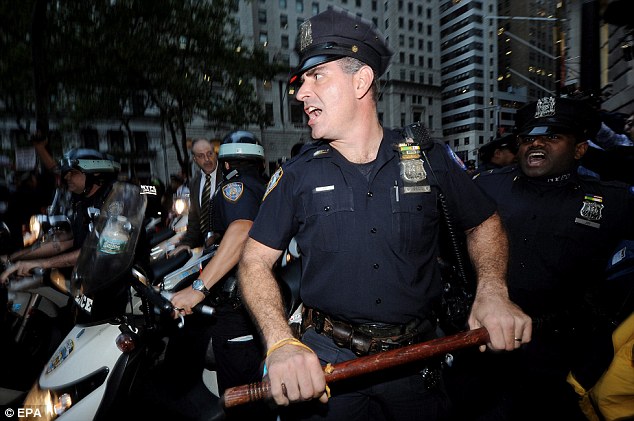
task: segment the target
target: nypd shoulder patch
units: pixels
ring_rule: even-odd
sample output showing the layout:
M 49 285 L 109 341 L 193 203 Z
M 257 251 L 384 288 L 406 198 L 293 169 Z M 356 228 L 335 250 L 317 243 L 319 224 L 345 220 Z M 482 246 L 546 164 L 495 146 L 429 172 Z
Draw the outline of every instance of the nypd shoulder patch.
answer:
M 276 186 L 282 177 L 283 173 L 283 170 L 281 166 L 271 177 L 267 186 L 267 188 L 264 194 L 262 201 L 264 201 L 267 196 Z
M 239 200 L 243 192 L 244 187 L 242 182 L 232 182 L 222 187 L 222 192 L 225 199 L 232 202 L 235 202 Z

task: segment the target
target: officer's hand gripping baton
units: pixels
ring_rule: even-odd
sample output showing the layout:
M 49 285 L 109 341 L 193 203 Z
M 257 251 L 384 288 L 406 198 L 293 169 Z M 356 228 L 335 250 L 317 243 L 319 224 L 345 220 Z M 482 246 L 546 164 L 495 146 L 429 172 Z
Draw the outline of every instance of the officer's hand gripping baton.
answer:
M 473 346 L 486 344 L 489 339 L 489 335 L 485 327 L 475 329 L 412 345 L 358 358 L 340 363 L 336 365 L 330 365 L 325 368 L 325 374 L 326 384 L 354 377 L 360 375 L 406 364 L 412 362 L 438 356 L 453 351 Z M 226 389 L 222 399 L 224 407 L 228 408 L 264 399 L 271 398 L 270 384 L 268 381 L 264 381 Z

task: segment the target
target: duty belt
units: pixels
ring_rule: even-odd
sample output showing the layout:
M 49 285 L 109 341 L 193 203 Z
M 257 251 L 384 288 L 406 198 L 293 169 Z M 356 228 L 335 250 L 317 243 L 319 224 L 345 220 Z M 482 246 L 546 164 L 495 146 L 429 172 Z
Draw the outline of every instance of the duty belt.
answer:
M 337 320 L 313 308 L 304 307 L 302 322 L 302 333 L 312 327 L 316 332 L 332 339 L 338 347 L 350 349 L 358 356 L 373 354 L 401 347 L 434 338 L 434 327 L 428 319 L 414 319 L 408 323 L 399 325 L 374 323 L 362 324 L 352 324 Z

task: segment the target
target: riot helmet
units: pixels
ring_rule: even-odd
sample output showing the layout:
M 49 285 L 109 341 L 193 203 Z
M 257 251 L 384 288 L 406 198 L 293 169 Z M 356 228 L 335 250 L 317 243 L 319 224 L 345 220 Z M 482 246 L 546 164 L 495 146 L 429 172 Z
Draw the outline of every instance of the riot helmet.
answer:
M 80 148 L 74 148 L 67 152 L 59 162 L 62 178 L 70 171 L 74 169 L 83 173 L 86 177 L 84 193 L 89 192 L 94 185 L 102 185 L 108 181 L 114 181 L 118 174 L 121 165 L 112 157 L 108 155 L 92 149 Z
M 222 161 L 249 160 L 264 161 L 264 150 L 258 138 L 252 133 L 248 131 L 242 131 L 240 130 L 231 132 L 224 137 L 220 146 L 218 154 L 218 159 Z

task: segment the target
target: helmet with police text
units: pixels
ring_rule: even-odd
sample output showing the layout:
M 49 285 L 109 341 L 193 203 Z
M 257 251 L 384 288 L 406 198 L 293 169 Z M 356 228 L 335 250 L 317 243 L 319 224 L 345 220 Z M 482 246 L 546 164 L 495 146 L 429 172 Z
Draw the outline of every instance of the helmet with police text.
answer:
M 218 159 L 222 161 L 243 160 L 264 160 L 264 150 L 258 138 L 252 132 L 239 130 L 231 132 L 225 136 L 219 148 Z
M 118 174 L 121 165 L 111 157 L 94 149 L 78 148 L 69 150 L 60 161 L 59 166 L 63 175 L 72 169 L 77 170 L 85 174 L 107 173 Z
M 106 183 L 115 181 L 118 175 L 120 168 L 120 164 L 112 157 L 93 149 L 79 148 L 69 150 L 60 161 L 59 165 L 63 179 L 67 173 L 73 169 L 81 172 L 86 175 L 84 194 L 89 193 L 94 185 L 102 186 Z

